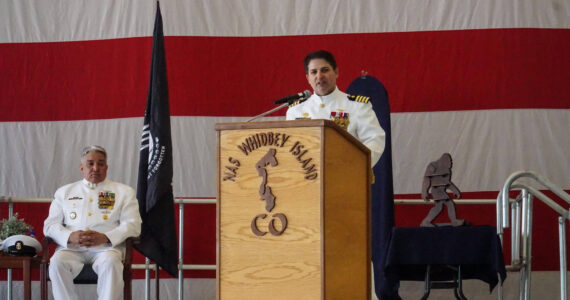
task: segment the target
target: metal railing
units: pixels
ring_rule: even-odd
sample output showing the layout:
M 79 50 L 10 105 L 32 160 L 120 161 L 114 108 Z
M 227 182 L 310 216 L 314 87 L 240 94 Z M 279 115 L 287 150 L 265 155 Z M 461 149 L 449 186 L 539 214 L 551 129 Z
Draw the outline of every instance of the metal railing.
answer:
M 178 299 L 183 299 L 183 270 L 216 270 L 216 265 L 183 264 L 184 226 L 184 210 L 186 204 L 216 204 L 216 197 L 205 197 L 201 198 L 193 197 L 175 197 L 175 203 L 179 205 L 179 235 L 178 264 L 179 268 L 178 277 Z M 158 285 L 157 275 L 158 267 L 156 264 L 152 264 L 147 257 L 144 264 L 132 264 L 132 269 L 141 269 L 145 270 L 145 300 L 150 299 L 150 289 L 151 271 L 155 272 L 155 284 Z M 0 196 L 0 203 L 8 203 L 8 216 L 14 215 L 13 206 L 14 203 L 51 203 L 52 198 L 26 198 L 8 197 Z M 496 200 L 492 199 L 462 199 L 461 201 L 457 201 L 456 204 L 495 204 Z M 428 205 L 432 202 L 426 202 L 422 199 L 394 199 L 395 204 L 418 205 Z M 12 272 L 8 269 L 7 288 L 7 299 L 12 299 Z
M 521 283 L 520 288 L 521 299 L 528 300 L 530 293 L 531 252 L 532 214 L 532 199 L 533 195 L 540 199 L 560 214 L 559 221 L 561 261 L 561 270 L 566 270 L 566 258 L 564 224 L 570 213 L 538 190 L 523 184 L 512 184 L 520 177 L 531 177 L 544 185 L 561 198 L 570 203 L 570 196 L 561 189 L 555 186 L 542 176 L 529 172 L 518 172 L 511 175 L 496 199 L 464 199 L 454 202 L 458 205 L 467 204 L 496 204 L 497 210 L 497 233 L 503 243 L 503 228 L 508 228 L 508 209 L 510 203 L 513 218 L 512 241 L 512 258 L 511 265 L 507 266 L 508 271 L 520 270 Z M 178 280 L 178 299 L 183 299 L 183 270 L 216 270 L 216 265 L 183 264 L 184 228 L 184 210 L 186 204 L 216 204 L 216 197 L 175 197 L 175 203 L 179 205 L 179 236 L 178 263 L 179 267 Z M 8 203 L 9 211 L 9 216 L 13 215 L 13 203 L 50 203 L 53 198 L 21 198 L 0 196 L 0 203 Z M 132 269 L 145 269 L 145 299 L 150 299 L 150 271 L 158 272 L 157 264 L 151 264 L 147 257 L 144 264 L 133 264 Z M 394 199 L 394 204 L 417 205 L 428 205 L 433 204 L 422 199 Z M 561 271 L 561 299 L 566 299 L 566 273 Z M 8 273 L 7 299 L 11 299 L 12 291 L 11 286 L 12 280 L 11 269 Z M 509 190 L 521 190 L 521 195 L 515 199 L 508 199 Z M 503 299 L 501 285 L 499 285 L 499 299 Z M 507 211 L 506 218 L 503 212 Z M 505 210 L 505 200 L 507 204 Z
M 560 257 L 560 299 L 566 300 L 567 296 L 566 285 L 566 274 L 567 270 L 566 255 L 565 221 L 569 218 L 569 211 L 537 189 L 528 185 L 516 181 L 522 178 L 530 178 L 537 182 L 568 203 L 570 203 L 570 196 L 561 188 L 555 185 L 546 177 L 531 171 L 518 171 L 508 177 L 497 198 L 497 232 L 502 244 L 504 236 L 503 228 L 509 228 L 509 210 L 513 221 L 513 227 L 511 231 L 511 264 L 505 267 L 510 271 L 519 270 L 520 283 L 519 288 L 519 300 L 530 300 L 532 249 L 532 225 L 533 215 L 532 206 L 534 196 L 559 214 L 558 218 Z M 510 190 L 521 190 L 516 199 L 510 199 L 509 194 Z M 502 290 L 499 289 L 498 297 L 502 300 Z

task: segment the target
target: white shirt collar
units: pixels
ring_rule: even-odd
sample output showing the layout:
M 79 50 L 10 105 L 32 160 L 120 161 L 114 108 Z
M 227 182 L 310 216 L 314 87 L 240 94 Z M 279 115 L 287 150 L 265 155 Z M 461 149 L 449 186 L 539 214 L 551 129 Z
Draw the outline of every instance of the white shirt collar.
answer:
M 333 100 L 337 98 L 343 94 L 338 88 L 336 85 L 335 88 L 331 93 L 327 95 L 321 96 L 314 94 L 316 96 L 322 101 L 320 102 L 324 102 Z
M 82 181 L 84 185 L 91 189 L 94 189 L 98 187 L 103 185 L 107 180 L 106 178 L 104 181 L 98 183 L 94 183 L 90 182 L 86 179 L 84 178 Z

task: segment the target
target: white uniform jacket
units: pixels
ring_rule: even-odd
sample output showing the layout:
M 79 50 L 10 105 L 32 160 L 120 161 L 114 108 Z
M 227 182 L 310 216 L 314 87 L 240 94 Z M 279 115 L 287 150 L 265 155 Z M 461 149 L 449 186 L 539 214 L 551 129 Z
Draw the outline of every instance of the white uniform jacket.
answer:
M 380 158 L 383 152 L 385 145 L 385 132 L 381 127 L 375 113 L 372 108 L 372 104 L 369 101 L 361 102 L 349 99 L 348 95 L 336 88 L 331 94 L 324 96 L 319 96 L 314 94 L 305 101 L 291 104 L 288 109 L 286 115 L 286 120 L 307 119 L 330 119 L 333 115 L 338 116 L 339 114 L 348 113 L 348 117 L 349 123 L 347 129 L 349 133 L 360 141 L 371 150 L 371 163 L 373 167 Z
M 75 250 L 100 250 L 111 247 L 119 248 L 123 252 L 125 240 L 129 237 L 135 237 L 140 235 L 142 221 L 139 212 L 135 191 L 129 186 L 106 179 L 98 184 L 93 184 L 84 179 L 77 182 L 66 185 L 58 189 L 51 204 L 48 217 L 44 223 L 44 235 L 50 237 L 56 241 L 59 249 L 64 248 Z M 71 232 L 79 230 L 93 230 L 105 234 L 111 242 L 94 247 L 87 248 L 67 243 Z

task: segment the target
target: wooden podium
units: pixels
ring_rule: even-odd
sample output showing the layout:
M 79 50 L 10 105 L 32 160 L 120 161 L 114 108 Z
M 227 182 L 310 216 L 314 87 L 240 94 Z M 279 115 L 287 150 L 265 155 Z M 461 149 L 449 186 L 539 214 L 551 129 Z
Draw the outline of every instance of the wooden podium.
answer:
M 225 300 L 234 299 L 370 299 L 370 235 L 370 185 L 371 181 L 370 150 L 341 128 L 327 120 L 298 120 L 243 123 L 216 123 L 218 134 L 217 265 L 217 299 Z

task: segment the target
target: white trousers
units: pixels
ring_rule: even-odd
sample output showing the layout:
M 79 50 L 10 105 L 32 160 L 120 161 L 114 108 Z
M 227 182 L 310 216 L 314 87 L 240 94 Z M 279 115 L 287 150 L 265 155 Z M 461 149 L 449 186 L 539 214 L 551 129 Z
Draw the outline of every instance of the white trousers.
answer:
M 80 272 L 84 264 L 92 264 L 94 272 L 98 275 L 97 288 L 98 299 L 103 300 L 117 300 L 121 299 L 124 285 L 123 278 L 123 255 L 121 251 L 113 248 L 109 249 L 92 251 L 77 251 L 66 249 L 58 249 L 50 259 L 49 275 L 52 283 L 52 288 L 54 299 L 59 300 L 74 300 L 79 299 L 73 280 Z

